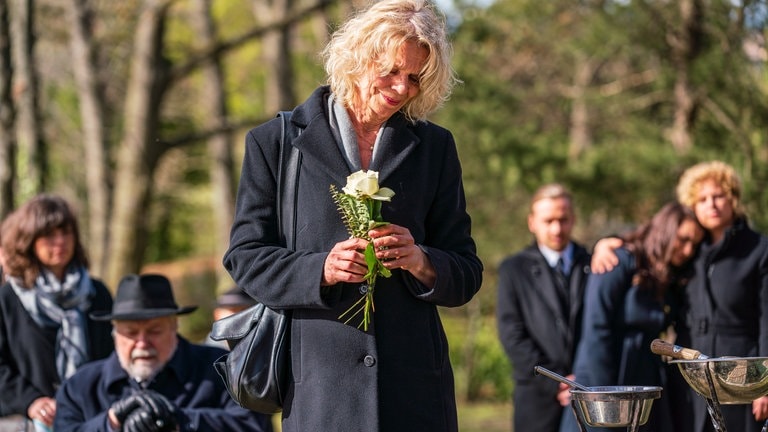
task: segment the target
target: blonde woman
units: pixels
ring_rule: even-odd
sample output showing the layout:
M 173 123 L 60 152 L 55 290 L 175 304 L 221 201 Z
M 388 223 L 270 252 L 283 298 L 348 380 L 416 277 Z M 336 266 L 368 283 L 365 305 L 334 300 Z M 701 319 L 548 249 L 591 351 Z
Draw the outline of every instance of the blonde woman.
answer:
M 708 233 L 695 262 L 695 273 L 686 290 L 688 309 L 684 327 L 679 330 L 678 344 L 692 347 L 712 357 L 727 356 L 768 356 L 768 238 L 751 229 L 741 201 L 741 182 L 733 167 L 719 161 L 711 161 L 695 165 L 685 171 L 678 182 L 677 195 L 680 202 L 694 210 L 697 218 Z M 768 397 L 763 397 L 748 405 L 729 405 L 722 408 L 724 418 L 729 430 L 744 431 L 760 431 L 764 420 L 768 419 Z M 703 399 L 699 397 L 692 397 L 694 401 L 694 432 L 713 431 Z
M 480 288 L 482 269 L 470 231 L 470 219 L 466 211 L 459 160 L 453 137 L 447 130 L 425 120 L 447 99 L 454 81 L 444 21 L 433 4 L 423 0 L 386 0 L 377 2 L 348 21 L 333 36 L 325 52 L 329 85 L 318 88 L 306 101 L 293 110 L 292 127 L 304 130 L 292 143 L 301 156 L 295 226 L 296 250 L 291 251 L 281 244 L 278 233 L 276 192 L 281 120 L 273 120 L 248 132 L 230 246 L 223 260 L 236 284 L 266 306 L 292 310 L 291 346 L 292 380 L 282 412 L 283 432 L 328 431 L 421 431 L 450 432 L 458 430 L 452 370 L 445 336 L 437 306 L 457 307 L 469 301 Z M 350 239 L 329 192 L 331 184 L 341 189 L 349 175 L 360 170 L 378 171 L 380 185 L 394 190 L 395 196 L 382 207 L 382 217 L 390 224 L 369 231 L 377 255 L 393 275 L 377 279 L 374 310 L 368 330 L 338 318 L 367 293 L 365 250 L 369 241 L 357 238 Z

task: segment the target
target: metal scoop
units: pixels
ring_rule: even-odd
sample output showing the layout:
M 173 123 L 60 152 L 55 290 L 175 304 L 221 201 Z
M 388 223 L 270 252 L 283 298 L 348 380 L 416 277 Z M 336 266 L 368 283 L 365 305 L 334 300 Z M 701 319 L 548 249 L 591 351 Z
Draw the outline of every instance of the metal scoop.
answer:
M 589 387 L 579 384 L 560 375 L 545 368 L 540 366 L 534 366 L 534 372 L 548 377 L 565 384 L 572 388 L 576 388 L 583 391 L 590 391 Z

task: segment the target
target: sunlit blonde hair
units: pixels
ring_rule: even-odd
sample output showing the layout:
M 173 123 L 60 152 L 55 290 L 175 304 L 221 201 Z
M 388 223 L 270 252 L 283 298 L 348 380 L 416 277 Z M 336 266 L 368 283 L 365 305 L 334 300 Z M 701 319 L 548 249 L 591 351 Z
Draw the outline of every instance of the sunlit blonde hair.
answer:
M 563 185 L 556 183 L 552 183 L 550 184 L 545 184 L 537 189 L 531 199 L 529 207 L 529 214 L 533 214 L 533 208 L 536 202 L 545 199 L 560 199 L 558 198 L 566 199 L 572 208 L 572 195 Z
M 437 10 L 435 5 L 427 0 L 383 0 L 375 3 L 351 18 L 336 31 L 322 53 L 325 63 L 328 83 L 338 100 L 348 109 L 356 106 L 357 84 L 361 77 L 371 69 L 384 76 L 392 70 L 398 49 L 408 41 L 415 41 L 428 50 L 428 56 L 420 75 L 420 93 L 401 109 L 410 121 L 425 120 L 428 115 L 439 108 L 448 99 L 457 79 L 451 64 L 452 48 L 447 38 L 444 18 Z
M 711 180 L 718 184 L 722 188 L 726 195 L 730 200 L 736 217 L 741 217 L 745 216 L 745 211 L 740 200 L 741 196 L 741 180 L 733 168 L 729 165 L 721 161 L 710 161 L 697 164 L 687 169 L 680 177 L 676 190 L 678 201 L 689 208 L 693 208 L 697 200 L 697 197 L 703 182 Z

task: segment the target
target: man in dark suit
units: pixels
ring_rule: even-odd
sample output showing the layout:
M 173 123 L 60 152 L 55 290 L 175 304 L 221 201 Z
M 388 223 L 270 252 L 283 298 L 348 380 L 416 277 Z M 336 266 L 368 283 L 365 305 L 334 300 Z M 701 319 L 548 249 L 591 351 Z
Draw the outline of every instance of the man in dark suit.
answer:
M 584 247 L 572 241 L 571 235 L 575 220 L 571 194 L 560 184 L 550 184 L 540 187 L 532 198 L 528 219 L 528 226 L 535 239 L 533 244 L 513 256 L 506 258 L 499 267 L 497 321 L 500 340 L 512 364 L 515 384 L 513 398 L 514 411 L 513 424 L 515 431 L 538 432 L 557 432 L 563 414 L 571 415 L 569 388 L 550 379 L 534 375 L 534 366 L 541 366 L 559 374 L 573 378 L 571 366 L 580 333 L 583 295 L 588 272 L 590 256 Z

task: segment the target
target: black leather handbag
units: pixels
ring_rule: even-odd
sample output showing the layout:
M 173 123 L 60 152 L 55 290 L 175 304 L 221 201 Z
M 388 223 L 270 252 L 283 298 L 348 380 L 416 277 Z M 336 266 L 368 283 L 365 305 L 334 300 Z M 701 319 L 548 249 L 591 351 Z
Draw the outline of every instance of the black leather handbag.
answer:
M 224 381 L 230 395 L 240 406 L 260 413 L 271 414 L 281 411 L 290 380 L 290 338 L 291 310 L 276 310 L 259 303 L 247 309 L 213 323 L 211 338 L 220 341 L 226 341 L 231 351 L 214 362 L 215 368 Z M 290 143 L 301 132 L 290 124 L 290 112 L 279 112 L 283 123 L 278 174 L 277 193 L 278 218 L 281 242 L 290 249 L 295 250 L 296 202 L 301 155 Z
M 272 309 L 259 303 L 245 310 L 214 322 L 211 338 L 215 340 L 226 340 L 232 350 L 213 364 L 224 381 L 230 395 L 240 406 L 258 412 L 268 414 L 276 413 L 281 411 L 290 376 L 290 312 Z

